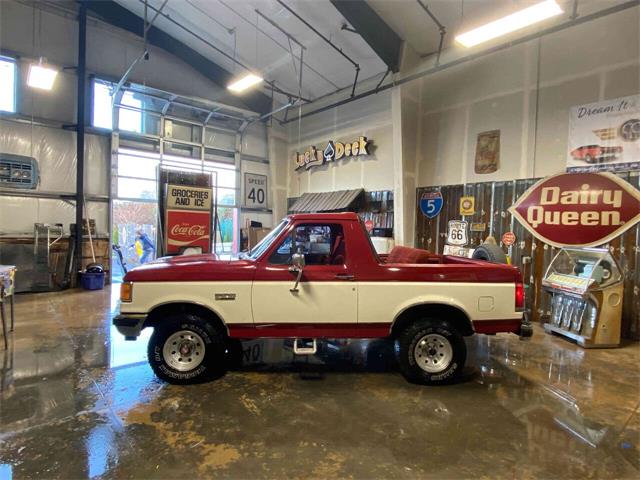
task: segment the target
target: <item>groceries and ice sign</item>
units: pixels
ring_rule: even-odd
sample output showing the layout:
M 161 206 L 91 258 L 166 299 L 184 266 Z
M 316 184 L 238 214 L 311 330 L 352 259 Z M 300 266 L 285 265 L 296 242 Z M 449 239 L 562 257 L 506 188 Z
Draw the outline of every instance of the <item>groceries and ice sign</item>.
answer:
M 181 253 L 186 247 L 199 247 L 204 254 L 211 250 L 211 218 L 212 192 L 211 188 L 204 188 L 179 185 L 167 185 L 166 206 L 166 229 L 165 233 L 166 245 L 166 252 L 170 254 Z
M 640 221 L 640 191 L 627 182 L 611 173 L 589 173 L 575 174 L 567 173 L 548 177 L 539 181 L 525 192 L 509 210 L 521 224 L 540 240 L 557 247 L 568 246 L 590 247 L 605 244 Z
M 579 105 L 572 108 L 570 114 L 567 160 L 567 170 L 572 172 L 611 171 L 625 171 L 640 168 L 640 95 L 629 96 L 595 103 Z

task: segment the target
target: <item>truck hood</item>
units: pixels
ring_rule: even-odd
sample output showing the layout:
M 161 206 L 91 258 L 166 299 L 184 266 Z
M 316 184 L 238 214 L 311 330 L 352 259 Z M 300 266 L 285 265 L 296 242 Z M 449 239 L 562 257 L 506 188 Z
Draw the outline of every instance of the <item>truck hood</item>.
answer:
M 220 260 L 213 254 L 203 254 L 201 255 L 193 255 L 169 257 L 164 257 L 137 267 L 128 272 L 123 279 L 127 282 L 155 282 L 178 281 L 182 282 L 199 281 L 238 281 L 243 280 L 248 281 L 252 280 L 255 269 L 255 263 L 250 260 Z

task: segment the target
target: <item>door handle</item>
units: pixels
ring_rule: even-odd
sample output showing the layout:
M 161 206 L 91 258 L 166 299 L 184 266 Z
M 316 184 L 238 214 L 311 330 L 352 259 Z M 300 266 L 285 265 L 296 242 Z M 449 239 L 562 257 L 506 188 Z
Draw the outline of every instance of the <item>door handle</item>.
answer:
M 349 281 L 354 280 L 355 276 L 351 274 L 336 274 L 335 278 L 339 280 L 347 280 Z

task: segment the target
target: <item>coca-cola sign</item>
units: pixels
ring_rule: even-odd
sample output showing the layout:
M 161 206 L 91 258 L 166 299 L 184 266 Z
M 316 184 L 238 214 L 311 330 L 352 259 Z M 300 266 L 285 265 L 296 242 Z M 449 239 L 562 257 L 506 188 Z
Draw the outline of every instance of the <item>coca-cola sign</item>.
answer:
M 205 225 L 191 225 L 187 223 L 182 223 L 173 225 L 170 232 L 172 237 L 181 237 L 185 238 L 196 237 L 200 237 L 206 234 L 206 229 Z
M 542 179 L 526 191 L 509 210 L 523 226 L 529 230 L 535 237 L 553 246 L 574 246 L 587 247 L 601 245 L 608 242 L 628 229 L 640 220 L 640 192 L 627 182 L 610 173 L 584 173 L 578 174 L 564 173 Z
M 179 253 L 187 247 L 200 247 L 203 252 L 209 252 L 211 248 L 211 243 L 209 222 L 210 212 L 206 211 L 167 210 L 167 231 L 166 240 L 167 254 Z

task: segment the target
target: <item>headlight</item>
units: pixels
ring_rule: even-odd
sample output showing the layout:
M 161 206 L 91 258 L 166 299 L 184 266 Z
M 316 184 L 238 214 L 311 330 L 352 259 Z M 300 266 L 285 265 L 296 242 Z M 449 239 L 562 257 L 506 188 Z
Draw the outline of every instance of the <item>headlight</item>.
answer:
M 121 284 L 120 293 L 120 298 L 121 302 L 125 302 L 130 303 L 132 300 L 132 296 L 133 284 L 130 282 L 124 282 Z

